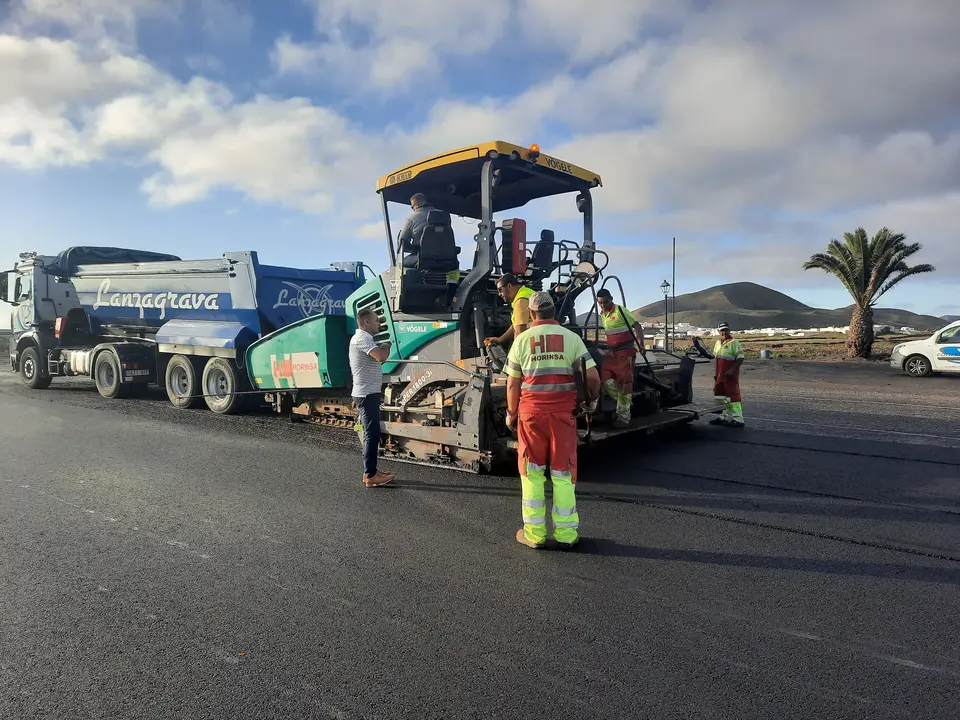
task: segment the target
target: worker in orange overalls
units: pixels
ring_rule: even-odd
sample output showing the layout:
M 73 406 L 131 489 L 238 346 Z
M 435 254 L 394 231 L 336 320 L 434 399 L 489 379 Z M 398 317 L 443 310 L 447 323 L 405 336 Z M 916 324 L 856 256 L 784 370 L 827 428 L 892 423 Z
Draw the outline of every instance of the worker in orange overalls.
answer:
M 642 327 L 628 309 L 614 303 L 612 295 L 608 289 L 601 289 L 597 294 L 597 300 L 600 310 L 600 317 L 605 331 L 608 348 L 601 368 L 600 377 L 605 392 L 617 402 L 617 416 L 615 424 L 619 426 L 626 426 L 631 419 L 632 396 L 637 344 L 645 357 L 644 337 Z
M 547 540 L 545 487 L 548 466 L 553 488 L 552 516 L 555 540 L 561 549 L 573 548 L 579 540 L 579 522 L 575 494 L 578 436 L 575 412 L 577 401 L 576 373 L 582 371 L 587 413 L 596 410 L 600 392 L 600 380 L 596 365 L 580 336 L 560 325 L 555 319 L 556 306 L 548 292 L 533 293 L 529 300 L 531 326 L 515 338 L 504 369 L 508 376 L 507 395 L 507 426 L 518 431 L 518 461 L 521 478 L 523 527 L 516 533 L 516 540 L 527 547 L 542 548 Z
M 715 402 L 725 405 L 722 415 L 710 421 L 710 424 L 738 428 L 745 427 L 741 401 L 740 381 L 740 368 L 746 356 L 738 339 L 734 339 L 727 323 L 722 321 L 718 327 L 720 338 L 715 345 L 713 353 L 716 359 L 714 394 Z

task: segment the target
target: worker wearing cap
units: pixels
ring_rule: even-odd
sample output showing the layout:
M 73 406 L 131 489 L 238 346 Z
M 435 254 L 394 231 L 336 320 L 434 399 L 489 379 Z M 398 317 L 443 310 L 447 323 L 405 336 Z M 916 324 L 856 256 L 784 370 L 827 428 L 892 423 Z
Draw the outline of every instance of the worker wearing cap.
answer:
M 507 273 L 500 277 L 497 282 L 497 291 L 506 302 L 510 303 L 512 308 L 511 325 L 505 333 L 499 337 L 485 338 L 485 346 L 493 344 L 504 346 L 509 343 L 527 329 L 530 322 L 529 301 L 534 292 L 531 288 L 521 285 L 515 274 Z
M 562 549 L 571 548 L 579 541 L 579 522 L 575 494 L 578 441 L 576 419 L 577 390 L 575 376 L 578 371 L 584 375 L 585 405 L 588 412 L 595 411 L 600 391 L 600 380 L 595 363 L 578 335 L 560 325 L 555 318 L 555 305 L 548 292 L 533 293 L 529 301 L 531 326 L 517 336 L 511 348 L 505 368 L 508 377 L 507 394 L 507 425 L 518 432 L 518 461 L 521 478 L 523 527 L 516 534 L 517 542 L 532 548 L 543 548 L 547 539 L 545 490 L 546 470 L 549 465 L 553 491 L 552 516 L 555 540 Z
M 712 420 L 710 424 L 741 428 L 745 426 L 741 402 L 740 379 L 740 368 L 744 361 L 745 355 L 740 342 L 732 336 L 729 326 L 726 322 L 721 322 L 718 327 L 720 338 L 715 345 L 713 352 L 716 360 L 714 394 L 716 403 L 725 405 L 722 416 Z
M 600 310 L 600 316 L 606 336 L 608 348 L 600 372 L 601 381 L 605 392 L 617 402 L 617 417 L 616 424 L 622 426 L 628 424 L 631 416 L 632 396 L 637 344 L 645 356 L 643 328 L 628 309 L 614 303 L 610 290 L 602 289 L 597 293 L 597 300 Z

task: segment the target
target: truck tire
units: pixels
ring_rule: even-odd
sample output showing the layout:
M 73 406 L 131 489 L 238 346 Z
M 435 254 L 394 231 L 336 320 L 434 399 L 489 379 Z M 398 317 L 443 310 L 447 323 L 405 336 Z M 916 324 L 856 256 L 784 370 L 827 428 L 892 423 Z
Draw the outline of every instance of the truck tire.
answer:
M 165 372 L 165 389 L 171 404 L 180 409 L 197 408 L 201 402 L 201 390 L 199 362 L 189 357 L 182 355 L 175 355 L 169 359 Z
M 102 397 L 110 399 L 126 397 L 128 393 L 128 387 L 121 382 L 121 368 L 117 358 L 111 351 L 102 351 L 97 356 L 94 363 L 94 378 L 98 392 Z
M 41 366 L 38 348 L 32 345 L 24 348 L 21 352 L 19 358 L 19 372 L 23 383 L 30 389 L 45 389 L 49 387 L 52 381 L 51 376 L 41 372 Z
M 246 391 L 248 387 L 244 376 L 234 362 L 218 357 L 211 357 L 204 368 L 201 386 L 203 390 L 204 399 L 209 409 L 217 414 L 238 414 L 243 412 L 247 404 L 245 395 L 237 395 L 236 393 Z
M 904 363 L 904 368 L 910 377 L 926 377 L 932 374 L 932 370 L 931 363 L 927 357 L 917 354 L 908 357 Z

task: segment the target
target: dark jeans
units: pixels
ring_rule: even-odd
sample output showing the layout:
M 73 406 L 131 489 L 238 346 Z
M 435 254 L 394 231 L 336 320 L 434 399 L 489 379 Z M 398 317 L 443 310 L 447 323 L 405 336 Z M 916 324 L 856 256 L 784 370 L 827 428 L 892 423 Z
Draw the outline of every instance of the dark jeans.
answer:
M 364 466 L 364 472 L 370 478 L 377 473 L 378 452 L 381 434 L 380 429 L 380 417 L 381 393 L 367 395 L 362 398 L 353 398 L 358 410 L 359 420 L 363 430 Z

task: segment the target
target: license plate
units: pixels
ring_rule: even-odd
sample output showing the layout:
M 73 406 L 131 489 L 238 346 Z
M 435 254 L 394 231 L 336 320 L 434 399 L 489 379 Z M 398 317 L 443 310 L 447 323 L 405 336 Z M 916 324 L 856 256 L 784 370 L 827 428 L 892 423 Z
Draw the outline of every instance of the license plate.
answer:
M 141 376 L 150 376 L 150 369 L 137 369 L 135 370 L 129 370 L 125 372 L 126 377 Z

